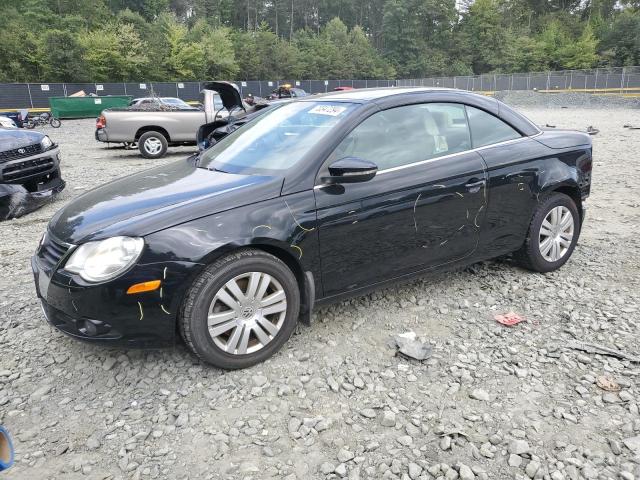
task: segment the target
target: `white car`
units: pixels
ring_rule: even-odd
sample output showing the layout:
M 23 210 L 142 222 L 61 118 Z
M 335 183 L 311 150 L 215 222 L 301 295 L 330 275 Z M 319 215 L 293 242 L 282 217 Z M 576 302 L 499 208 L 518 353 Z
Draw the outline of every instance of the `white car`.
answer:
M 14 121 L 10 118 L 5 116 L 0 116 L 0 127 L 5 128 L 17 128 L 17 126 Z
M 181 99 L 174 97 L 142 97 L 140 98 L 134 98 L 129 104 L 129 106 L 156 105 L 165 105 L 179 109 L 190 110 L 199 109 L 198 106 L 191 105 Z M 228 117 L 228 112 L 224 109 L 222 101 L 218 94 L 214 94 L 213 99 L 214 110 L 217 112 L 216 118 L 224 118 Z

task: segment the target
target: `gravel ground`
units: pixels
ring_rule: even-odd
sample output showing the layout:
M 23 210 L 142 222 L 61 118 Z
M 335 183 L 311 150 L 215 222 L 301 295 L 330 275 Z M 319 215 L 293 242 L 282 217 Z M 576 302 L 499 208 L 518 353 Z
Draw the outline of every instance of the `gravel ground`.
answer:
M 544 275 L 523 271 L 502 260 L 475 265 L 461 272 L 426 278 L 318 310 L 312 327 L 301 327 L 279 354 L 265 363 L 244 371 L 224 372 L 200 364 L 183 346 L 153 351 L 110 350 L 73 341 L 49 327 L 42 317 L 32 282 L 28 260 L 53 213 L 76 195 L 112 178 L 182 157 L 192 149 L 182 148 L 161 161 L 143 160 L 136 152 L 107 148 L 93 140 L 93 121 L 64 121 L 60 130 L 46 130 L 62 149 L 67 190 L 56 203 L 21 219 L 0 223 L 0 421 L 15 434 L 17 462 L 3 477 L 9 479 L 264 479 L 372 478 L 377 479 L 640 479 L 639 363 L 568 348 L 577 339 L 638 355 L 639 287 L 640 132 L 622 128 L 625 123 L 640 123 L 638 110 L 527 109 L 523 112 L 538 123 L 583 129 L 590 124 L 602 129 L 594 139 L 595 169 L 586 225 L 572 260 L 558 272 Z M 411 330 L 433 347 L 433 356 L 422 364 L 395 356 L 393 336 Z M 492 316 L 511 311 L 522 314 L 528 321 L 510 328 L 497 324 Z M 607 383 L 620 391 L 602 390 Z

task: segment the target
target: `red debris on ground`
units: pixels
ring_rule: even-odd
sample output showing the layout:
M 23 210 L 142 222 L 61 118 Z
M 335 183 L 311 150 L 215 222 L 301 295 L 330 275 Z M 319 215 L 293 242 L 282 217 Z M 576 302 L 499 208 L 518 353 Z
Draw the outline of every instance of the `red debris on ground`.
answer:
M 525 321 L 524 317 L 523 317 L 518 314 L 513 312 L 510 312 L 505 314 L 499 314 L 494 316 L 494 319 L 499 323 L 506 326 L 512 326 L 524 321 Z

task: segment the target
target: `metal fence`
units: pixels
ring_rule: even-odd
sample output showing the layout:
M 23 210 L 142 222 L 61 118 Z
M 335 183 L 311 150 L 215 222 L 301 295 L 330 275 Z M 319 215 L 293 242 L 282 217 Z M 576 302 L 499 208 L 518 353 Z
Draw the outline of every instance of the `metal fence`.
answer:
M 534 90 L 546 92 L 561 91 L 584 91 L 594 93 L 627 93 L 640 92 L 640 67 L 621 67 L 615 68 L 584 70 L 574 70 L 539 72 L 506 74 L 488 74 L 472 76 L 437 77 L 417 79 L 409 79 L 397 80 L 397 86 L 427 86 L 455 88 L 473 91 L 487 92 L 517 90 Z
M 88 94 L 95 94 L 100 96 L 111 95 L 130 95 L 134 97 L 142 97 L 149 96 L 153 93 L 158 96 L 177 97 L 187 101 L 199 101 L 203 82 L 153 82 L 151 83 L 54 83 L 46 84 L 40 83 L 0 84 L 0 109 L 41 108 L 49 107 L 48 98 L 59 96 L 68 96 L 81 90 Z M 236 81 L 242 95 L 266 96 L 282 84 L 289 84 L 303 89 L 309 93 L 325 93 L 341 86 L 347 86 L 356 88 L 387 87 L 397 85 L 395 80 L 284 80 L 266 81 Z
M 437 77 L 417 79 L 387 80 L 293 80 L 289 79 L 258 81 L 236 81 L 243 95 L 265 96 L 272 92 L 278 85 L 288 83 L 311 93 L 325 93 L 341 86 L 361 88 L 397 86 L 430 86 L 456 88 L 473 91 L 486 92 L 509 90 L 566 91 L 584 91 L 594 93 L 633 93 L 640 94 L 640 67 L 623 67 L 619 68 L 504 74 L 488 74 L 472 76 Z M 155 95 L 177 97 L 187 101 L 199 101 L 203 82 L 154 82 L 150 83 L 42 83 L 0 84 L 0 109 L 45 108 L 49 106 L 48 98 L 55 96 L 67 96 L 84 89 L 86 94 L 109 95 L 131 95 L 135 97 L 149 96 L 152 91 Z

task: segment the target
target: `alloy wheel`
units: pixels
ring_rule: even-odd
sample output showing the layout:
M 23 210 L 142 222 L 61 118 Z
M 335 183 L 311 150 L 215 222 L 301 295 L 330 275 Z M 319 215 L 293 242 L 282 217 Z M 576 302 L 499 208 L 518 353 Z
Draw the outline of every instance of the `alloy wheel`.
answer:
M 145 140 L 144 144 L 144 148 L 146 152 L 150 155 L 155 155 L 159 153 L 162 149 L 162 142 L 158 139 L 154 137 L 150 137 Z
M 237 276 L 230 280 L 216 293 L 209 307 L 207 323 L 209 334 L 216 345 L 228 354 L 241 355 L 253 353 L 263 348 L 273 340 L 282 328 L 287 312 L 287 296 L 281 284 L 273 277 L 263 272 L 248 272 Z
M 545 260 L 549 262 L 557 262 L 566 255 L 572 243 L 574 232 L 574 219 L 570 210 L 564 206 L 557 206 L 550 210 L 543 220 L 540 228 L 538 245 L 540 253 Z

